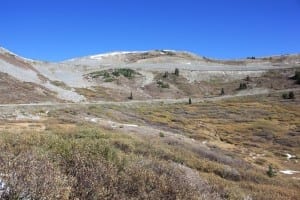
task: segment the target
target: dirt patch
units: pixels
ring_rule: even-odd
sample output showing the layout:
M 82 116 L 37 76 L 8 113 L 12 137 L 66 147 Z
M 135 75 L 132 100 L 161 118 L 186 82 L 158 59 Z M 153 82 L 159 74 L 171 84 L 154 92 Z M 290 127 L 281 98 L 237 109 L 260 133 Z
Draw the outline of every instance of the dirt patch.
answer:
M 8 54 L 0 54 L 0 59 L 1 59 L 8 63 L 13 65 L 27 70 L 31 70 L 37 73 L 39 73 L 32 65 L 18 58 L 14 55 Z
M 45 130 L 46 128 L 46 126 L 42 123 L 24 122 L 15 122 L 11 123 L 8 123 L 0 124 L 0 131 L 3 132 L 9 132 L 20 133 L 30 131 L 40 132 Z
M 1 92 L 0 100 L 0 104 L 22 103 L 33 103 L 49 101 L 58 102 L 62 102 L 54 96 L 56 95 L 56 94 L 48 89 L 34 83 L 24 82 L 22 82 L 14 78 L 7 74 L 3 73 L 0 72 L 0 94 Z

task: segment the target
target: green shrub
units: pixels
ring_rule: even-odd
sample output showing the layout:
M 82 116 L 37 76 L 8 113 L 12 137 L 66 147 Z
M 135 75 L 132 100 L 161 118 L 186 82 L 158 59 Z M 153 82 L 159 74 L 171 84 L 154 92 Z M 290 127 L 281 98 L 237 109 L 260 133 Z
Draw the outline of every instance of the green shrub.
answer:
M 288 99 L 288 94 L 287 93 L 283 93 L 282 96 L 283 99 Z
M 247 74 L 246 81 L 250 82 L 248 81 L 251 81 L 249 74 L 248 76 Z
M 294 76 L 293 79 L 296 80 L 296 83 L 300 84 L 300 71 L 296 71 Z
M 175 70 L 175 75 L 178 76 L 179 76 L 179 69 L 177 67 Z
M 109 70 L 97 71 L 93 72 L 87 75 L 90 76 L 92 78 L 97 78 L 101 76 L 102 77 L 108 82 L 112 81 L 115 79 L 112 77 L 119 77 L 121 75 L 129 79 L 133 78 L 136 73 L 137 75 L 137 72 L 131 69 L 127 68 L 117 68 L 119 69 L 114 69 L 114 71 L 110 72 Z
M 120 75 L 124 75 L 123 76 L 130 79 L 133 78 L 133 77 L 136 73 L 134 70 L 126 68 L 121 68 L 119 69 L 115 69 L 114 73 L 118 76 Z
M 295 99 L 295 96 L 293 91 L 290 91 L 289 94 L 289 99 Z
M 168 72 L 165 72 L 163 76 L 163 78 L 168 78 Z
M 112 73 L 112 75 L 116 76 L 117 77 L 121 76 L 120 75 L 119 71 L 118 70 L 114 70 Z
M 104 76 L 105 71 L 97 71 L 93 72 L 87 75 L 90 76 L 92 78 L 97 78 L 101 76 Z
M 272 166 L 273 165 L 269 165 L 268 172 L 267 170 L 267 174 L 269 177 L 273 177 L 276 176 L 276 172 Z
M 104 70 L 103 77 L 105 78 L 109 78 L 110 76 L 109 72 L 105 71 Z
M 247 89 L 247 84 L 245 83 L 240 83 L 239 90 L 242 90 Z
M 295 95 L 293 91 L 288 92 L 290 93 L 283 93 L 282 96 L 283 99 L 295 99 Z
M 221 95 L 225 95 L 225 92 L 223 87 L 221 90 Z
M 128 96 L 129 101 L 130 100 L 134 99 L 133 98 L 133 95 L 131 91 L 129 98 Z
M 170 87 L 168 83 L 164 83 L 163 81 L 159 80 L 157 81 L 158 87 L 163 88 L 169 88 Z

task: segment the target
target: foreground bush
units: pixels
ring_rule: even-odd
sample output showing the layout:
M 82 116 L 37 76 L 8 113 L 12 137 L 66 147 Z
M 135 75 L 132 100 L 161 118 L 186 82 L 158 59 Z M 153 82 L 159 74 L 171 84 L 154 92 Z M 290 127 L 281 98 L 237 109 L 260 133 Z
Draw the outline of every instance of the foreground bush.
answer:
M 154 158 L 125 153 L 114 147 L 111 142 L 121 144 L 122 142 L 122 137 L 102 133 L 94 129 L 84 129 L 73 133 L 52 133 L 40 135 L 28 134 L 2 134 L 0 137 L 0 150 L 5 153 L 0 155 L 0 172 L 7 175 L 2 178 L 6 185 L 6 190 L 1 197 L 3 199 L 220 199 L 219 195 L 215 192 L 207 182 L 201 179 L 197 172 L 173 162 L 165 161 Z
M 209 199 L 297 199 L 299 188 L 296 182 L 290 179 L 283 179 L 280 174 L 272 179 L 268 177 L 265 170 L 257 169 L 241 159 L 219 149 L 191 143 L 187 144 L 180 140 L 170 138 L 168 133 L 163 137 L 151 138 L 137 137 L 133 135 L 119 134 L 111 130 L 102 130 L 98 127 L 91 126 L 84 124 L 79 124 L 73 128 L 58 126 L 54 124 L 41 133 L 0 133 L 0 178 L 5 184 L 5 189 L 2 195 L 0 189 L 0 199 L 131 199 Z
M 10 155 L 0 156 L 0 165 L 1 163 L 0 171 L 6 176 L 2 177 L 5 184 L 4 192 L 2 194 L 1 199 L 68 199 L 70 194 L 71 179 L 70 179 L 62 173 L 59 170 L 50 160 L 42 156 L 38 156 L 36 153 L 28 151 L 20 154 L 16 156 Z

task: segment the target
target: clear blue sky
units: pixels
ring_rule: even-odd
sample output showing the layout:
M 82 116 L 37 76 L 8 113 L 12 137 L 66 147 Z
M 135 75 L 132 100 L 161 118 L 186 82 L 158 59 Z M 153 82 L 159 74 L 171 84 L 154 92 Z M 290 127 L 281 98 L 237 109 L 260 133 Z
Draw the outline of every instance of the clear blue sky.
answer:
M 0 6 L 0 45 L 25 57 L 51 61 L 58 61 L 74 57 L 112 51 L 129 50 L 169 49 L 192 51 L 200 55 L 217 58 L 242 58 L 248 56 L 259 56 L 289 53 L 300 53 L 300 0 L 101 0 L 2 0 Z

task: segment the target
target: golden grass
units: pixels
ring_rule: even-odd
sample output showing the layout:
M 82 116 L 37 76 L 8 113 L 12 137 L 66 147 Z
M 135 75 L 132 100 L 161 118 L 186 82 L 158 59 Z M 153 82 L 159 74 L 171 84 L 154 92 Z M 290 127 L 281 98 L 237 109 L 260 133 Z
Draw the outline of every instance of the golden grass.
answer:
M 27 173 L 52 183 L 57 182 L 61 189 L 57 188 L 50 188 L 51 193 L 55 191 L 66 198 L 95 199 L 141 199 L 151 198 L 162 199 L 166 198 L 175 199 L 199 199 L 200 194 L 214 194 L 205 199 L 241 199 L 245 198 L 262 199 L 296 199 L 300 194 L 300 186 L 299 181 L 278 173 L 275 177 L 269 178 L 266 173 L 268 165 L 272 164 L 276 170 L 286 167 L 291 167 L 296 170 L 298 165 L 292 161 L 287 161 L 284 153 L 289 152 L 299 157 L 300 151 L 299 146 L 292 146 L 299 140 L 298 136 L 290 136 L 290 132 L 299 132 L 299 106 L 273 101 L 230 101 L 201 103 L 189 105 L 184 104 L 120 107 L 115 105 L 70 107 L 51 111 L 47 120 L 43 121 L 46 129 L 39 132 L 30 130 L 17 133 L 9 129 L 0 133 L 0 149 L 3 153 L 0 157 L 0 162 L 16 160 L 16 165 L 27 158 L 31 154 L 35 156 L 29 158 L 40 165 L 44 162 L 49 164 L 43 169 L 58 179 L 54 179 L 18 166 L 16 172 L 2 164 L 0 170 L 5 170 L 9 173 L 16 173 L 20 179 Z M 183 140 L 177 140 L 166 134 L 162 138 L 159 133 L 155 136 L 121 131 L 103 127 L 97 124 L 87 123 L 82 120 L 83 116 L 100 117 L 105 116 L 117 121 L 154 126 L 163 130 L 179 133 L 200 141 L 194 144 L 187 143 Z M 195 179 L 187 179 L 188 175 L 180 166 L 186 167 L 199 177 Z M 23 192 L 17 187 L 14 196 Z M 206 140 L 208 147 L 198 144 Z M 45 192 L 40 194 L 52 196 Z M 39 193 L 35 191 L 32 196 Z

